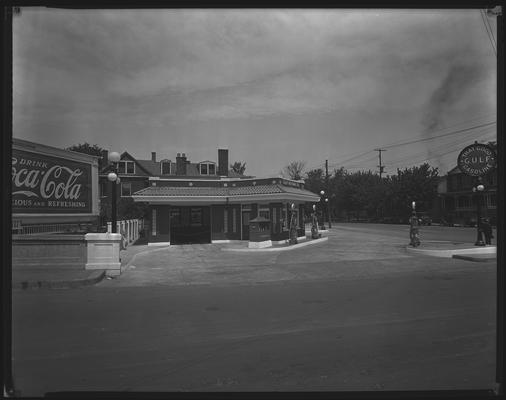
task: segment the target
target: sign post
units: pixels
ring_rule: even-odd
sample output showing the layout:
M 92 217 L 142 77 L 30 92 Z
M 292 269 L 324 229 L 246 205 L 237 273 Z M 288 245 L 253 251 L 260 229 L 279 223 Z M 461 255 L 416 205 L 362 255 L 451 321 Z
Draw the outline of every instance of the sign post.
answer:
M 482 235 L 481 209 L 480 206 L 482 194 L 486 187 L 482 184 L 482 177 L 491 171 L 496 167 L 497 159 L 494 149 L 490 145 L 475 143 L 464 148 L 460 153 L 458 157 L 458 166 L 463 173 L 469 176 L 475 177 L 476 181 L 473 191 L 476 194 L 477 238 L 475 245 L 478 246 L 484 246 Z

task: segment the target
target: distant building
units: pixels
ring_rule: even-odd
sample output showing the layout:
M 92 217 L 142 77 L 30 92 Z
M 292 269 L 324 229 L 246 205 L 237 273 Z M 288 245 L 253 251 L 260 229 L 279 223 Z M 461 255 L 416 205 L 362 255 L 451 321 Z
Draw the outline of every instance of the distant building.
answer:
M 269 177 L 259 178 L 239 174 L 229 169 L 228 149 L 218 149 L 218 162 L 210 160 L 190 162 L 185 154 L 178 153 L 175 161 L 165 158 L 157 161 L 154 151 L 150 160 L 137 160 L 125 151 L 121 156 L 118 174 L 120 178 L 119 194 L 123 197 L 132 197 L 135 202 L 143 202 L 149 204 L 149 217 L 146 223 L 148 244 L 213 243 L 234 240 L 249 240 L 249 221 L 262 216 L 270 221 L 270 239 L 275 242 L 288 239 L 291 204 L 295 204 L 295 212 L 297 216 L 299 236 L 305 236 L 304 227 L 304 203 L 319 201 L 319 196 L 304 189 L 304 183 L 279 177 Z M 107 179 L 108 168 L 106 165 L 100 174 L 102 200 L 110 195 L 110 183 Z
M 434 217 L 439 218 L 444 222 L 453 225 L 472 226 L 476 224 L 477 196 L 473 189 L 476 185 L 476 178 L 466 175 L 456 166 L 440 179 L 437 191 L 437 201 L 435 205 Z M 481 194 L 481 215 L 490 219 L 494 226 L 497 220 L 497 169 L 482 177 L 482 183 L 486 188 Z

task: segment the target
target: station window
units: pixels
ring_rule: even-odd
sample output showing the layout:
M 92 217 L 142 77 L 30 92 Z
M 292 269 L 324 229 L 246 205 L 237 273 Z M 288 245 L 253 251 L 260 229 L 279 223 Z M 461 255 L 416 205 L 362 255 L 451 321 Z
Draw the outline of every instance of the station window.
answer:
M 126 197 L 131 196 L 131 183 L 121 183 L 121 195 L 122 197 Z
M 282 221 L 282 227 L 284 231 L 288 230 L 288 225 L 287 210 L 284 206 L 282 209 L 281 215 Z
M 151 231 L 152 236 L 156 236 L 157 230 L 157 213 L 155 208 L 153 208 L 152 211 L 152 216 L 151 220 L 152 224 L 152 233 Z
M 270 219 L 270 211 L 268 206 L 262 206 L 260 205 L 258 209 L 258 216 L 261 217 L 268 219 Z

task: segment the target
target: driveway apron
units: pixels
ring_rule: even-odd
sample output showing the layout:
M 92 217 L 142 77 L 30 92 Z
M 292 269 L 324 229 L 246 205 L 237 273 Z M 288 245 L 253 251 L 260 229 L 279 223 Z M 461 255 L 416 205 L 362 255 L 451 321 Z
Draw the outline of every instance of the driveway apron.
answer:
M 402 238 L 383 237 L 373 233 L 369 234 L 343 229 L 337 229 L 329 233 L 329 241 L 292 250 L 279 252 L 273 251 L 239 252 L 222 250 L 246 245 L 244 244 L 204 244 L 174 245 L 163 247 L 131 246 L 122 257 L 124 263 L 120 277 L 101 282 L 99 286 L 138 286 L 161 285 L 203 285 L 254 284 L 277 281 L 336 278 L 342 277 L 349 269 L 355 276 L 359 273 L 370 274 L 363 261 L 375 261 L 379 265 L 381 260 L 390 260 L 396 258 L 410 258 L 404 250 L 406 240 Z

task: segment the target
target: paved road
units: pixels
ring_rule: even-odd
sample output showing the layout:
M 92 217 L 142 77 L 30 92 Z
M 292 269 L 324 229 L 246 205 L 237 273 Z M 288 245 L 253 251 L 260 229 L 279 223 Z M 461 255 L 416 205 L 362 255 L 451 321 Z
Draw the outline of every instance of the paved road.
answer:
M 371 227 L 354 234 L 351 226 L 347 233 L 334 233 L 329 243 L 345 243 L 345 246 L 311 247 L 275 255 L 255 254 L 252 260 L 240 254 L 241 265 L 231 265 L 235 255 L 224 256 L 224 252 L 202 256 L 206 249 L 160 264 L 161 259 L 152 259 L 152 265 L 164 265 L 166 270 L 152 270 L 149 284 L 149 263 L 127 271 L 119 278 L 97 286 L 71 290 L 13 291 L 13 323 L 15 382 L 22 395 L 39 395 L 50 390 L 235 391 L 461 389 L 493 388 L 495 373 L 495 264 L 412 256 L 403 251 L 406 240 L 400 230 L 378 236 Z M 194 280 L 189 272 L 185 285 L 175 283 L 167 275 L 174 260 L 177 267 L 193 264 L 199 255 L 205 274 Z M 367 239 L 360 257 L 351 250 L 359 248 L 358 238 Z M 144 279 L 143 284 L 135 284 L 135 278 Z M 218 263 L 220 255 L 225 260 L 223 266 Z

